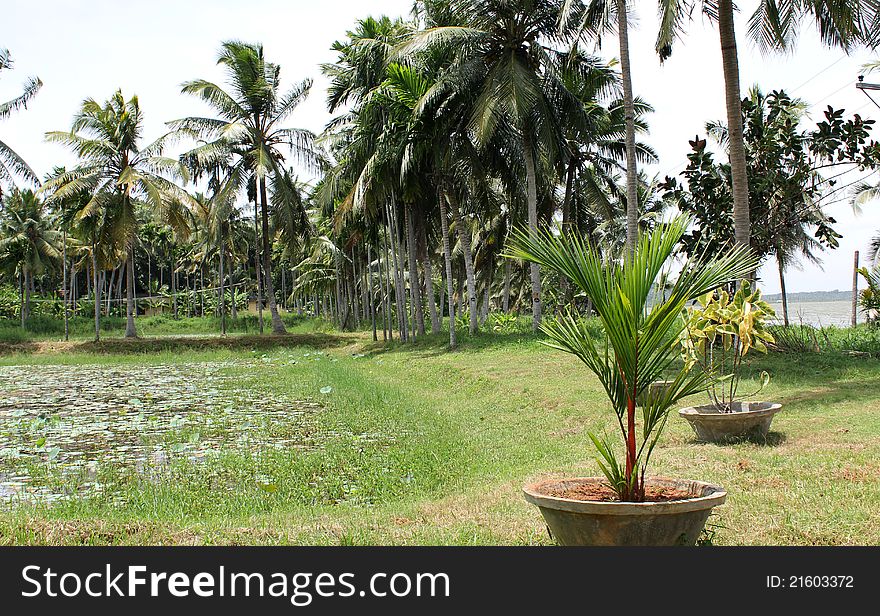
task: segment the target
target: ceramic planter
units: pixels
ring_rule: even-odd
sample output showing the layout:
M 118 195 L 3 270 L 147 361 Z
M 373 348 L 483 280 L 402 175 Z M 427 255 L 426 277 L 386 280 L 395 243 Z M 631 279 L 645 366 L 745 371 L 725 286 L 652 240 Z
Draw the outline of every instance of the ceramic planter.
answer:
M 672 380 L 660 380 L 658 381 L 654 381 L 649 384 L 648 395 L 656 396 L 664 393 L 666 389 L 670 387 L 675 382 Z M 637 406 L 644 406 L 644 395 L 637 400 Z
M 732 412 L 722 412 L 713 405 L 707 405 L 684 408 L 679 411 L 680 416 L 687 419 L 700 441 L 721 443 L 746 437 L 767 438 L 772 420 L 776 413 L 782 410 L 781 404 L 768 402 L 737 402 L 732 404 Z
M 549 493 L 580 483 L 604 484 L 606 479 L 597 477 L 545 481 L 529 485 L 523 489 L 526 500 L 539 508 L 554 538 L 560 545 L 571 546 L 666 546 L 695 544 L 713 507 L 723 504 L 727 494 L 721 487 L 703 482 L 660 478 L 646 478 L 646 485 L 686 491 L 690 496 L 682 500 L 638 503 L 613 501 L 586 501 L 550 496 Z

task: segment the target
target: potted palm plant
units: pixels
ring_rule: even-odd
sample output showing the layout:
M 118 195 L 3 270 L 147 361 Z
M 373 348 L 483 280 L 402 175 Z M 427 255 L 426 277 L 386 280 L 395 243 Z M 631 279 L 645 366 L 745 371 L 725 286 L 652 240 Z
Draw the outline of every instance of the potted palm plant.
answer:
M 722 285 L 739 279 L 757 266 L 757 260 L 748 248 L 736 247 L 720 255 L 695 257 L 685 263 L 676 282 L 659 301 L 649 302 L 649 296 L 664 265 L 671 257 L 688 226 L 688 218 L 678 217 L 640 238 L 636 249 L 619 261 L 604 262 L 598 251 L 583 239 L 569 235 L 557 236 L 548 231 L 541 233 L 515 232 L 505 256 L 532 261 L 567 278 L 590 298 L 607 334 L 605 344 L 597 343 L 577 316 L 567 312 L 542 325 L 552 347 L 575 355 L 598 377 L 607 394 L 619 431 L 618 445 L 610 437 L 590 434 L 603 476 L 541 481 L 524 487 L 525 499 L 538 507 L 557 542 L 563 545 L 670 545 L 695 543 L 712 508 L 725 502 L 726 493 L 721 487 L 701 481 L 666 479 L 648 475 L 649 462 L 672 408 L 680 399 L 705 389 L 709 377 L 701 371 L 673 370 L 678 358 L 678 340 L 686 325 L 682 313 L 689 302 Z M 650 387 L 665 374 L 666 387 Z
M 762 298 L 759 289 L 752 290 L 750 283 L 744 279 L 732 296 L 725 290 L 714 291 L 701 298 L 698 305 L 689 307 L 687 326 L 681 338 L 683 355 L 687 369 L 696 366 L 710 378 L 707 389 L 710 399 L 710 404 L 680 409 L 679 414 L 689 422 L 699 440 L 720 443 L 747 437 L 766 438 L 773 418 L 782 408 L 781 404 L 763 401 L 745 401 L 763 390 L 769 381 L 769 374 L 765 371 L 760 374 L 760 382 L 755 390 L 743 396 L 740 391 L 745 356 L 752 350 L 766 352 L 766 343 L 773 343 L 774 339 L 767 328 L 767 322 L 776 316 L 773 310 Z

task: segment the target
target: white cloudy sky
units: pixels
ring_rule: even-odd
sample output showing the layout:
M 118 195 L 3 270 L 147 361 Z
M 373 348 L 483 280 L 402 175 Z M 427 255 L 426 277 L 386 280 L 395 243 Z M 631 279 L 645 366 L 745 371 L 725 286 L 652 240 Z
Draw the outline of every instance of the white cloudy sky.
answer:
M 0 46 L 11 50 L 16 70 L 4 72 L 0 81 L 0 101 L 14 97 L 27 75 L 38 75 L 46 84 L 27 110 L 0 124 L 0 135 L 42 175 L 56 164 L 73 164 L 70 155 L 59 146 L 42 142 L 45 130 L 66 130 L 79 103 L 86 97 L 104 99 L 120 86 L 126 94 L 137 93 L 146 115 L 146 138 L 151 140 L 163 133 L 165 120 L 206 112 L 201 103 L 179 95 L 179 83 L 197 77 L 222 79 L 213 62 L 219 42 L 231 38 L 264 42 L 268 57 L 282 65 L 282 77 L 290 81 L 310 76 L 316 80 L 312 95 L 290 120 L 296 125 L 320 131 L 329 117 L 324 107 L 325 82 L 317 66 L 334 58 L 329 46 L 349 29 L 356 19 L 371 14 L 403 15 L 410 10 L 412 0 L 248 0 L 157 0 L 125 3 L 115 0 L 17 1 L 5 4 L 0 29 Z M 667 174 L 680 171 L 686 162 L 687 140 L 702 131 L 706 119 L 724 119 L 723 86 L 717 30 L 698 17 L 673 57 L 661 66 L 652 49 L 656 29 L 655 2 L 635 1 L 637 20 L 631 35 L 634 89 L 655 107 L 648 141 L 659 152 L 661 162 L 652 172 Z M 873 57 L 865 51 L 846 57 L 842 52 L 823 49 L 811 27 L 806 28 L 795 54 L 763 56 L 745 41 L 745 18 L 738 22 L 741 80 L 744 88 L 757 83 L 765 90 L 783 89 L 810 102 L 812 117 L 819 120 L 826 104 L 880 119 L 880 112 L 854 85 L 861 66 Z M 844 236 L 839 249 L 824 255 L 823 269 L 809 266 L 788 275 L 789 291 L 845 289 L 851 284 L 852 252 L 858 248 L 864 252 L 871 237 L 880 230 L 880 203 L 872 203 L 857 217 L 845 202 L 829 209 Z M 766 267 L 765 291 L 779 291 L 773 262 Z M 610 37 L 601 53 L 611 58 L 616 55 L 615 40 Z M 757 2 L 742 0 L 739 4 L 747 15 Z

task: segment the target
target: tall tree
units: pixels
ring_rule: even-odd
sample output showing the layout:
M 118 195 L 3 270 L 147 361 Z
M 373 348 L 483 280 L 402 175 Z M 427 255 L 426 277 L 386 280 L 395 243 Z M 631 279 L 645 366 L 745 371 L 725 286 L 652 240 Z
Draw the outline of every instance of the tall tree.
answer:
M 639 178 L 637 164 L 639 149 L 636 142 L 637 120 L 637 106 L 633 91 L 629 41 L 629 6 L 626 0 L 590 0 L 586 4 L 567 0 L 562 13 L 562 24 L 577 24 L 578 29 L 589 33 L 596 41 L 601 41 L 604 34 L 613 30 L 617 33 L 623 95 L 625 159 L 626 163 L 626 246 L 629 252 L 635 251 L 639 229 Z
M 25 326 L 31 310 L 31 298 L 34 287 L 34 277 L 56 267 L 61 257 L 61 232 L 57 231 L 49 215 L 44 202 L 31 190 L 14 189 L 4 200 L 3 207 L 0 211 L 0 268 L 11 273 L 17 272 L 21 279 L 22 304 L 21 309 L 21 324 Z
M 400 50 L 406 56 L 435 45 L 456 47 L 461 58 L 451 65 L 443 78 L 460 91 L 473 93 L 469 107 L 469 128 L 478 147 L 483 148 L 502 138 L 522 162 L 525 176 L 528 228 L 536 238 L 538 231 L 538 158 L 543 155 L 553 157 L 561 142 L 559 127 L 554 120 L 553 103 L 546 94 L 550 91 L 564 93 L 560 75 L 562 66 L 574 58 L 566 53 L 584 34 L 575 21 L 562 19 L 564 5 L 573 1 L 551 0 L 461 0 L 454 2 L 421 2 L 422 9 L 448 12 L 455 25 L 436 26 L 416 33 Z M 533 328 L 537 330 L 541 322 L 541 282 L 539 266 L 534 262 L 530 264 Z
M 656 44 L 656 48 L 662 60 L 671 56 L 674 40 L 681 35 L 697 4 L 705 16 L 718 23 L 725 88 L 725 96 L 729 136 L 728 145 L 732 185 L 734 236 L 737 243 L 747 246 L 751 240 L 748 175 L 743 129 L 737 41 L 734 24 L 734 0 L 659 0 L 660 28 Z M 860 41 L 875 45 L 877 35 L 871 25 L 877 23 L 880 5 L 875 2 L 863 2 L 858 0 L 762 0 L 749 19 L 748 34 L 764 53 L 774 50 L 790 51 L 796 43 L 801 26 L 806 22 L 813 21 L 824 44 L 842 49 L 848 52 Z
M 134 319 L 136 311 L 135 299 L 134 252 L 138 235 L 139 220 L 136 210 L 139 205 L 145 206 L 153 216 L 179 231 L 187 229 L 187 206 L 193 200 L 187 192 L 162 174 L 186 180 L 188 173 L 179 161 L 161 156 L 166 138 L 161 138 L 146 146 L 140 146 L 143 127 L 143 115 L 136 95 L 127 101 L 120 90 L 102 105 L 89 97 L 75 116 L 69 132 L 58 131 L 46 133 L 46 140 L 68 146 L 79 158 L 79 165 L 72 170 L 58 175 L 43 185 L 57 199 L 73 197 L 85 190 L 92 197 L 78 214 L 79 218 L 88 218 L 97 213 L 106 232 L 102 236 L 121 252 L 126 271 L 126 337 L 137 337 Z
M 285 93 L 280 92 L 280 66 L 266 60 L 262 44 L 228 40 L 222 44 L 217 63 L 225 68 L 229 90 L 203 79 L 187 82 L 181 87 L 184 93 L 198 96 L 218 113 L 217 118 L 189 117 L 169 123 L 172 129 L 210 141 L 188 153 L 205 164 L 218 158 L 225 159 L 232 152 L 237 159 L 233 167 L 232 175 L 237 185 L 244 190 L 248 181 L 257 183 L 256 199 L 260 207 L 260 227 L 262 258 L 262 278 L 271 315 L 273 333 L 282 334 L 287 332 L 279 314 L 272 275 L 272 236 L 270 232 L 270 206 L 266 179 L 283 169 L 284 154 L 280 148 L 285 147 L 297 161 L 315 170 L 319 164 L 319 157 L 314 147 L 314 134 L 304 129 L 283 127 L 283 123 L 308 95 L 312 82 L 308 79 L 297 83 Z

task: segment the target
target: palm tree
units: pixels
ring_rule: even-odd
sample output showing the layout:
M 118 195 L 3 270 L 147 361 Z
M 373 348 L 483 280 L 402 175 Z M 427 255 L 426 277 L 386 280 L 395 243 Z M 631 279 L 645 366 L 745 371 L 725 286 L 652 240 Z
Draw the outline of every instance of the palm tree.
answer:
M 675 283 L 661 301 L 649 305 L 649 298 L 689 224 L 687 217 L 680 217 L 643 236 L 634 252 L 627 251 L 622 260 L 605 261 L 597 249 L 573 234 L 558 236 L 546 231 L 537 238 L 523 231 L 516 232 L 508 256 L 537 261 L 543 266 L 569 278 L 571 282 L 592 299 L 607 336 L 607 344 L 599 346 L 577 314 L 564 314 L 542 328 L 550 338 L 549 346 L 575 355 L 599 378 L 613 406 L 625 450 L 625 462 L 620 464 L 610 440 L 590 435 L 600 454 L 600 466 L 621 501 L 643 501 L 646 469 L 670 410 L 678 400 L 702 390 L 707 378 L 699 371 L 679 370 L 676 378 L 661 395 L 649 394 L 650 382 L 660 379 L 679 357 L 676 343 L 685 326 L 681 315 L 686 305 L 698 297 L 722 285 L 736 280 L 757 266 L 758 260 L 747 247 L 736 246 L 719 255 L 703 255 L 685 263 Z M 636 414 L 636 400 L 643 400 L 639 438 Z
M 15 176 L 20 177 L 32 185 L 39 186 L 40 182 L 36 174 L 26 162 L 11 148 L 0 139 L 0 184 L 5 182 L 13 185 Z M 0 103 L 0 120 L 5 120 L 14 112 L 26 106 L 42 86 L 42 82 L 35 76 L 26 81 L 22 94 L 8 102 Z M 8 50 L 0 47 L 0 71 L 11 68 L 13 63 Z M 2 196 L 2 188 L 0 188 L 0 196 Z
M 413 157 L 409 117 L 413 100 L 419 96 L 413 91 L 426 83 L 419 69 L 389 62 L 395 46 L 412 28 L 402 21 L 383 18 L 360 20 L 346 41 L 333 44 L 340 57 L 335 63 L 322 65 L 322 69 L 331 80 L 327 101 L 329 110 L 334 113 L 345 104 L 351 104 L 351 109 L 337 117 L 328 125 L 324 135 L 336 163 L 316 192 L 316 199 L 324 213 L 333 217 L 336 239 L 341 246 L 345 235 L 355 244 L 376 240 L 377 248 L 381 235 L 368 229 L 372 224 L 386 227 L 385 244 L 389 247 L 398 325 L 401 341 L 409 340 L 406 289 L 408 280 L 416 335 L 424 335 L 424 319 L 421 308 L 421 291 L 416 263 L 417 243 L 414 239 L 415 217 L 422 215 L 415 203 L 424 178 L 408 172 L 407 160 Z M 338 261 L 336 267 L 343 274 L 347 266 Z M 408 267 L 403 258 L 405 245 Z M 343 292 L 346 283 L 339 280 Z
M 56 199 L 51 194 L 47 196 L 46 203 L 54 208 L 54 212 L 56 224 L 62 227 L 62 291 L 64 306 L 63 314 L 64 324 L 64 338 L 66 342 L 69 338 L 69 310 L 70 290 L 68 286 L 68 249 L 71 245 L 69 234 L 74 216 L 89 201 L 89 195 L 82 190 L 78 194 L 62 199 Z M 65 168 L 56 166 L 47 177 L 47 182 L 65 173 Z
M 233 185 L 243 189 L 248 182 L 255 187 L 255 196 L 260 206 L 263 282 L 271 314 L 273 333 L 284 334 L 286 330 L 278 312 L 272 276 L 270 218 L 267 177 L 280 172 L 284 158 L 280 148 L 285 145 L 297 161 L 313 168 L 319 167 L 319 158 L 313 146 L 314 134 L 304 129 L 283 127 L 283 123 L 309 93 L 312 83 L 309 79 L 299 82 L 284 94 L 280 94 L 280 66 L 265 60 L 262 44 L 228 41 L 222 44 L 217 63 L 226 69 L 229 91 L 209 81 L 201 79 L 183 83 L 182 92 L 197 96 L 210 105 L 218 114 L 218 118 L 189 117 L 169 123 L 172 129 L 209 140 L 207 144 L 198 147 L 187 154 L 204 164 L 233 155 L 235 159 L 231 172 Z
M 538 171 L 536 161 L 541 154 L 553 157 L 561 141 L 548 92 L 565 93 L 560 77 L 562 67 L 576 58 L 551 46 L 571 48 L 582 38 L 583 32 L 574 21 L 562 19 L 564 5 L 571 4 L 573 0 L 512 0 L 505 2 L 494 0 L 462 0 L 458 2 L 420 2 L 422 11 L 446 13 L 454 25 L 441 25 L 416 33 L 400 50 L 401 56 L 409 56 L 434 46 L 456 48 L 460 57 L 445 73 L 443 79 L 459 92 L 473 93 L 468 105 L 468 129 L 480 149 L 500 139 L 508 145 L 523 163 L 526 179 L 525 189 L 529 230 L 534 234 L 538 234 Z M 537 329 L 541 321 L 541 281 L 538 263 L 531 263 L 533 329 Z
M 58 131 L 46 133 L 47 141 L 60 143 L 72 149 L 81 160 L 74 170 L 61 174 L 44 184 L 44 189 L 52 192 L 54 198 L 65 199 L 87 190 L 91 198 L 78 214 L 78 218 L 96 218 L 100 221 L 101 235 L 119 251 L 126 264 L 126 293 L 127 312 L 126 337 L 137 337 L 134 320 L 135 312 L 134 252 L 139 224 L 136 208 L 141 205 L 151 209 L 151 214 L 179 232 L 187 230 L 187 206 L 193 202 L 191 196 L 178 185 L 160 174 L 164 173 L 184 179 L 189 176 L 180 161 L 160 156 L 167 138 L 162 138 L 142 148 L 139 144 L 143 128 L 143 115 L 136 95 L 127 101 L 120 89 L 102 105 L 93 99 L 86 99 L 75 116 L 69 132 Z
M 790 51 L 795 45 L 801 25 L 812 19 L 815 23 L 823 43 L 831 47 L 838 47 L 848 52 L 859 42 L 871 43 L 877 32 L 871 28 L 880 16 L 876 3 L 868 3 L 857 0 L 793 0 L 782 2 L 775 0 L 762 0 L 749 20 L 748 34 L 764 53 L 774 50 Z M 728 153 L 730 158 L 735 242 L 747 246 L 751 240 L 746 152 L 743 137 L 743 124 L 736 35 L 734 25 L 734 0 L 700 0 L 702 13 L 711 20 L 718 22 L 725 87 L 725 95 L 729 138 Z M 697 0 L 660 0 L 660 28 L 655 48 L 663 61 L 671 55 L 673 43 L 683 32 L 686 23 L 690 18 Z
M 33 191 L 15 189 L 4 199 L 4 206 L 0 215 L 0 265 L 8 272 L 18 272 L 21 280 L 21 295 L 22 299 L 21 324 L 25 326 L 31 310 L 31 298 L 34 288 L 34 275 L 40 275 L 50 268 L 54 268 L 61 256 L 61 233 L 54 229 L 44 203 Z
M 633 92 L 628 31 L 628 6 L 626 0 L 590 0 L 587 4 L 566 0 L 561 18 L 561 24 L 576 24 L 579 29 L 586 32 L 600 42 L 605 32 L 616 30 L 618 39 L 623 93 L 622 107 L 624 112 L 624 136 L 626 171 L 626 247 L 631 253 L 635 248 L 638 236 L 639 222 L 638 204 L 639 200 L 637 161 L 640 155 L 635 135 L 637 130 L 637 105 Z

